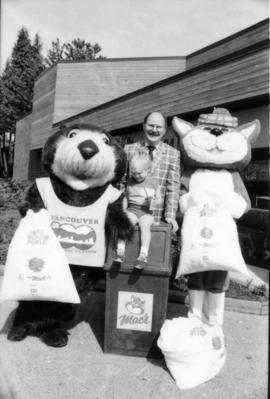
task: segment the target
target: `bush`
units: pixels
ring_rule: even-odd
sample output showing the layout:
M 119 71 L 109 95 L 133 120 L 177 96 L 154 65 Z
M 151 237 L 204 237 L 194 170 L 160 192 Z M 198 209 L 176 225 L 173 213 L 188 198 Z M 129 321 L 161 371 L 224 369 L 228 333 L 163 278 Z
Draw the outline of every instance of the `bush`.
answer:
M 231 280 L 230 283 L 228 292 L 226 294 L 227 297 L 257 301 L 264 301 L 268 300 L 268 293 L 266 285 L 262 285 L 255 287 L 249 287 L 249 285 L 240 284 L 240 283 Z
M 28 181 L 19 181 L 8 179 L 0 179 L 0 223 L 1 227 L 0 232 L 0 264 L 4 264 L 6 260 L 7 253 L 10 242 L 18 225 L 20 218 L 19 212 L 17 210 L 19 203 L 23 201 L 25 193 L 27 189 L 31 183 Z
M 26 180 L 22 181 L 9 179 L 0 179 L 0 210 L 2 211 L 10 209 L 17 209 L 19 203 L 23 201 L 24 196 L 27 189 L 30 185 L 32 183 Z

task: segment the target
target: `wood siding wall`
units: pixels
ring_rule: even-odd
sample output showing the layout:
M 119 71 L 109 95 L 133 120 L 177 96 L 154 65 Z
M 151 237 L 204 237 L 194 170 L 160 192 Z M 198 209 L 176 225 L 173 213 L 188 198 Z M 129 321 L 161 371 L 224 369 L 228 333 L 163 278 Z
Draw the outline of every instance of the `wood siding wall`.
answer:
M 253 120 L 257 118 L 261 121 L 262 127 L 261 133 L 253 148 L 252 162 L 250 164 L 243 172 L 242 176 L 254 203 L 256 199 L 256 195 L 269 195 L 269 177 L 269 148 L 264 148 L 269 146 L 269 105 L 259 106 L 249 107 L 242 110 L 232 110 L 229 108 L 234 116 L 238 117 L 239 125 Z M 40 149 L 30 151 L 30 160 L 29 179 L 32 180 L 38 177 L 46 175 L 42 169 L 41 164 L 41 149 Z M 141 128 L 135 128 L 133 132 L 117 136 L 124 146 L 125 143 L 131 143 L 138 140 L 141 136 Z M 167 132 L 163 140 L 175 148 L 179 148 L 179 137 L 174 132 L 171 126 L 168 126 Z M 186 119 L 192 123 L 196 123 L 198 114 L 195 119 Z M 261 156 L 260 151 L 263 151 L 265 155 Z
M 102 104 L 169 77 L 180 73 L 185 70 L 185 57 L 163 57 L 165 58 L 117 59 L 90 62 L 60 63 L 57 67 L 57 76 L 55 94 L 55 106 L 54 110 L 53 123 L 55 123 Z
M 255 119 L 259 120 L 261 124 L 261 133 L 256 141 L 253 146 L 254 149 L 258 148 L 269 147 L 270 143 L 269 120 L 269 104 L 265 105 L 257 106 L 249 108 L 245 108 L 234 113 L 238 118 L 239 125 L 246 123 Z
M 187 56 L 186 61 L 186 70 L 191 69 L 205 64 L 221 58 L 230 56 L 236 52 L 255 46 L 259 45 L 263 42 L 269 41 L 269 20 L 267 19 L 255 25 L 235 34 L 228 37 L 211 45 L 191 54 Z
M 36 81 L 34 89 L 33 107 L 32 114 L 31 137 L 31 148 L 36 147 L 36 143 L 44 143 L 44 139 L 50 135 L 51 129 L 53 122 L 53 117 L 55 97 L 55 92 L 57 73 L 57 67 L 53 67 L 44 74 Z M 41 145 L 37 146 L 41 148 Z
M 254 150 L 263 148 L 268 147 L 270 142 L 269 121 L 269 105 L 256 105 L 254 106 L 246 107 L 243 109 L 235 109 L 229 106 L 228 108 L 232 115 L 238 118 L 238 124 L 239 126 L 245 123 L 250 122 L 256 119 L 260 120 L 261 126 L 261 132 L 258 138 L 252 147 Z M 132 143 L 139 140 L 143 137 L 142 132 L 140 127 L 133 130 L 135 131 L 125 133 L 125 132 L 120 135 L 116 134 L 117 138 L 124 144 Z M 180 141 L 178 135 L 174 131 L 169 123 L 166 134 L 162 140 L 175 148 L 180 148 Z M 189 122 L 196 125 L 199 115 L 199 111 L 191 118 L 184 118 Z M 270 155 L 269 155 L 267 159 L 269 159 Z
M 31 180 L 32 181 L 39 177 L 42 177 L 47 176 L 47 175 L 43 169 L 41 163 L 42 153 L 42 149 L 38 149 L 30 151 L 29 158 L 29 163 L 30 167 L 29 168 L 29 176 L 28 174 L 29 180 Z
M 16 136 L 14 157 L 13 176 L 14 179 L 26 180 L 28 179 L 29 157 L 30 145 L 31 137 L 31 133 L 32 113 L 24 118 L 17 122 L 16 127 Z
M 167 116 L 179 115 L 205 109 L 210 107 L 224 105 L 268 94 L 269 90 L 269 48 L 264 48 L 258 51 L 227 61 L 222 64 L 189 72 L 185 72 L 174 78 L 132 94 L 105 105 L 81 114 L 64 121 L 66 125 L 80 122 L 97 124 L 111 131 L 141 123 L 146 113 L 155 110 L 159 110 Z M 36 148 L 42 146 L 47 137 L 41 136 L 34 144 Z

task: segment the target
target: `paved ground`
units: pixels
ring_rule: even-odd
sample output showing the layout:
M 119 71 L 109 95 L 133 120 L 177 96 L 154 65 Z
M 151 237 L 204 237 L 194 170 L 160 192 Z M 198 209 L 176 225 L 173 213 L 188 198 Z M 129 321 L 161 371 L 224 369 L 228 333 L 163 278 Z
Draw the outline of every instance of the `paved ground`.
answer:
M 6 332 L 12 319 L 13 310 L 17 307 L 15 302 L 7 302 L 0 304 L 0 399 L 179 399 L 241 399 L 263 399 L 268 397 L 267 387 L 268 379 L 267 375 L 268 367 L 268 316 L 264 316 L 225 311 L 224 330 L 227 348 L 227 361 L 220 374 L 212 380 L 194 389 L 182 391 L 178 389 L 166 368 L 163 360 L 148 360 L 144 358 L 104 354 L 102 349 L 103 335 L 104 303 L 104 293 L 98 292 L 89 297 L 87 305 L 87 314 L 85 320 L 74 327 L 70 332 L 70 338 L 68 347 L 57 349 L 47 347 L 34 337 L 27 337 L 24 341 L 17 343 L 7 341 Z M 185 312 L 184 305 L 169 303 L 167 318 L 177 317 Z

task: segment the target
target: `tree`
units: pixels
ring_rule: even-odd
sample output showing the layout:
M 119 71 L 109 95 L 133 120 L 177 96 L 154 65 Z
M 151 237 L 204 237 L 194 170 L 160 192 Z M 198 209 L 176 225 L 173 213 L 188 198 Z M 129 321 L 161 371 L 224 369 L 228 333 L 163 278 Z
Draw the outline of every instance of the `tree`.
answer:
M 34 81 L 44 68 L 41 53 L 42 44 L 38 35 L 35 36 L 34 44 L 32 46 L 27 29 L 23 27 L 19 32 L 18 36 L 11 55 L 7 62 L 1 78 L 1 89 L 2 95 L 0 107 L 0 112 L 1 120 L 4 125 L 5 129 L 14 131 L 16 122 L 30 112 L 32 108 Z
M 49 67 L 55 64 L 59 61 L 64 59 L 64 54 L 65 44 L 61 45 L 59 38 L 57 38 L 55 42 L 54 40 L 52 43 L 52 48 L 47 52 L 47 56 L 45 59 L 45 64 L 48 68 Z
M 52 42 L 52 48 L 48 52 L 45 61 L 46 66 L 51 66 L 59 61 L 66 60 L 76 60 L 80 61 L 85 60 L 99 59 L 106 58 L 101 55 L 98 56 L 101 50 L 101 48 L 98 43 L 92 45 L 92 44 L 81 39 L 74 39 L 71 43 L 67 43 L 61 44 L 59 38 L 54 42 Z
M 30 112 L 32 108 L 33 93 L 35 80 L 40 73 L 44 68 L 41 52 L 42 46 L 40 38 L 37 34 L 32 45 L 27 29 L 22 27 L 18 33 L 17 40 L 13 48 L 12 53 L 7 62 L 0 80 L 0 134 L 2 139 L 8 133 L 14 135 L 17 121 L 22 118 Z
M 32 50 L 33 51 L 32 55 L 33 59 L 33 63 L 34 75 L 37 76 L 45 69 L 44 61 L 44 57 L 42 55 L 42 47 L 43 47 L 41 39 L 39 35 L 40 34 L 36 34 L 33 41 Z
M 66 49 L 65 54 L 67 60 L 88 60 L 95 59 L 97 55 L 101 50 L 101 47 L 97 43 L 93 46 L 89 43 L 85 42 L 84 40 L 78 39 L 74 39 L 71 43 L 67 43 L 66 45 Z

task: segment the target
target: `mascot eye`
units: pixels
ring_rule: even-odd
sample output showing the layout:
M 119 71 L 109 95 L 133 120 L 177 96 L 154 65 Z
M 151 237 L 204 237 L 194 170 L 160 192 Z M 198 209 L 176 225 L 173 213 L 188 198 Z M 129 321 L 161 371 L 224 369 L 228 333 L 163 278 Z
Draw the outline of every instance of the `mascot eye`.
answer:
M 105 136 L 103 136 L 102 139 L 103 140 L 105 144 L 109 144 L 110 142 L 109 138 Z
M 68 139 L 69 138 L 73 138 L 72 137 L 76 136 L 78 131 L 77 130 L 73 130 L 71 131 L 67 134 Z

